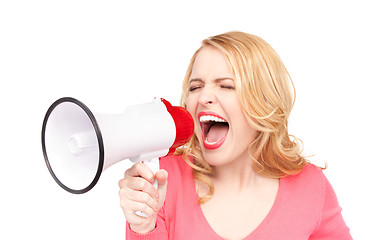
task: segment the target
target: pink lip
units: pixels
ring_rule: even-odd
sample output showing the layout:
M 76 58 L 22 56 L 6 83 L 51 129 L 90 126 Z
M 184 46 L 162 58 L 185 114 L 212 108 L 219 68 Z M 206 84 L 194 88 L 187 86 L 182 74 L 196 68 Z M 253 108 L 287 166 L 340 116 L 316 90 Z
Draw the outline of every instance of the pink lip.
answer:
M 212 144 L 208 144 L 204 139 L 203 143 L 205 148 L 209 150 L 212 150 L 217 149 L 222 146 L 224 142 L 226 139 L 227 135 L 225 135 L 219 142 Z
M 202 133 L 203 144 L 206 149 L 211 150 L 217 149 L 222 146 L 226 139 L 228 132 L 227 133 L 220 141 L 213 144 L 210 144 L 205 141 L 205 136 L 203 130 Z M 200 123 L 200 117 L 205 115 L 214 116 L 219 118 L 224 119 L 223 117 L 216 113 L 208 111 L 198 112 L 198 119 Z

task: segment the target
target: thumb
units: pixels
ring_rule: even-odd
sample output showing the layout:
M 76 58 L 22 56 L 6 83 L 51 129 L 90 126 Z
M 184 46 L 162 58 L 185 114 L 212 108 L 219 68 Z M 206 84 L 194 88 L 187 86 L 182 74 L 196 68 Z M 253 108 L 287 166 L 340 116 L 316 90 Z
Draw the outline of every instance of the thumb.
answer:
M 158 171 L 157 171 L 155 175 L 155 177 L 158 182 L 158 189 L 157 187 L 158 193 L 158 203 L 161 208 L 165 200 L 167 188 L 168 173 L 166 170 L 162 169 Z

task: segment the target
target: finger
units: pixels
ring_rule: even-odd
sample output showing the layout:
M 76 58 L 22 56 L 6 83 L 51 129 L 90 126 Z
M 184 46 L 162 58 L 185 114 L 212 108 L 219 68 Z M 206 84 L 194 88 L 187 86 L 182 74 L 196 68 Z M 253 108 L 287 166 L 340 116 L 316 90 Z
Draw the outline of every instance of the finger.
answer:
M 156 172 L 155 177 L 158 182 L 159 189 L 160 188 L 162 188 L 166 186 L 167 185 L 168 173 L 166 170 L 162 169 L 161 169 Z
M 127 183 L 127 179 L 126 178 L 122 178 L 124 179 L 119 180 L 118 185 L 120 189 L 124 187 L 123 186 L 127 185 L 126 181 Z
M 128 189 L 121 189 L 119 193 L 120 194 L 121 202 L 123 198 L 124 199 L 128 199 L 128 200 L 142 203 L 146 204 L 155 211 L 157 212 L 159 207 L 157 200 L 155 197 L 153 197 L 147 193 L 140 191 L 136 191 L 126 188 Z
M 168 172 L 162 169 L 158 171 L 157 171 L 155 176 L 157 181 L 158 181 L 158 190 L 157 188 L 158 194 L 158 199 L 159 207 L 163 207 L 162 206 L 165 200 L 167 188 L 168 176 Z
M 155 178 L 153 173 L 151 169 L 145 164 L 141 162 L 134 165 L 125 172 L 125 176 L 128 177 L 141 177 L 152 183 L 154 182 Z
M 152 208 L 146 204 L 134 201 L 128 199 L 124 199 L 126 200 L 120 202 L 121 207 L 123 210 L 126 218 L 128 218 L 129 222 L 132 223 L 130 220 L 132 219 L 136 220 L 137 219 L 146 219 L 143 217 L 141 217 L 136 214 L 137 211 L 143 212 L 145 214 L 149 217 L 156 215 L 156 211 Z M 136 223 L 134 222 L 133 222 L 134 224 Z
M 143 178 L 139 177 L 132 177 L 134 178 L 125 179 L 120 181 L 121 182 L 122 181 L 122 185 L 121 189 L 124 188 L 131 189 L 135 191 L 139 191 L 144 192 L 150 195 L 151 197 L 156 198 L 157 198 L 158 192 L 157 190 L 150 182 Z

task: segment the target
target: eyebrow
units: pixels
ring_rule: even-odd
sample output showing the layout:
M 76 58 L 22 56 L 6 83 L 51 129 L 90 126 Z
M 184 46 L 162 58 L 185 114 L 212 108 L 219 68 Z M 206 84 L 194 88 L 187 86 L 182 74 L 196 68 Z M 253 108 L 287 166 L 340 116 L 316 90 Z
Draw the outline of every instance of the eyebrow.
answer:
M 218 83 L 226 80 L 230 80 L 234 82 L 234 79 L 233 79 L 229 77 L 224 77 L 220 78 L 217 78 L 212 81 L 217 82 L 218 82 Z M 205 82 L 200 78 L 194 78 L 190 80 L 189 83 L 196 82 Z

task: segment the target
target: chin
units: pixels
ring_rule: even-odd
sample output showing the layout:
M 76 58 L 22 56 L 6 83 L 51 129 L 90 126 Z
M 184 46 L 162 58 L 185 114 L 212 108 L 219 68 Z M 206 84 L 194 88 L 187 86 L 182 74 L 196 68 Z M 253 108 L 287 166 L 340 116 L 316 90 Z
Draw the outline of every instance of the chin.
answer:
M 242 147 L 241 143 L 239 146 L 233 147 L 233 145 L 229 144 L 228 144 L 214 150 L 208 150 L 202 147 L 202 151 L 204 159 L 208 164 L 217 167 L 232 164 L 233 162 L 240 161 L 244 161 L 250 159 L 250 157 L 248 151 L 248 146 L 244 147 Z M 242 151 L 237 151 L 237 149 L 239 149 Z
M 208 150 L 203 148 L 203 151 L 202 151 L 204 159 L 209 165 L 216 166 L 221 166 L 227 164 L 231 158 L 227 157 L 231 154 L 229 154 L 221 148 L 213 150 Z

